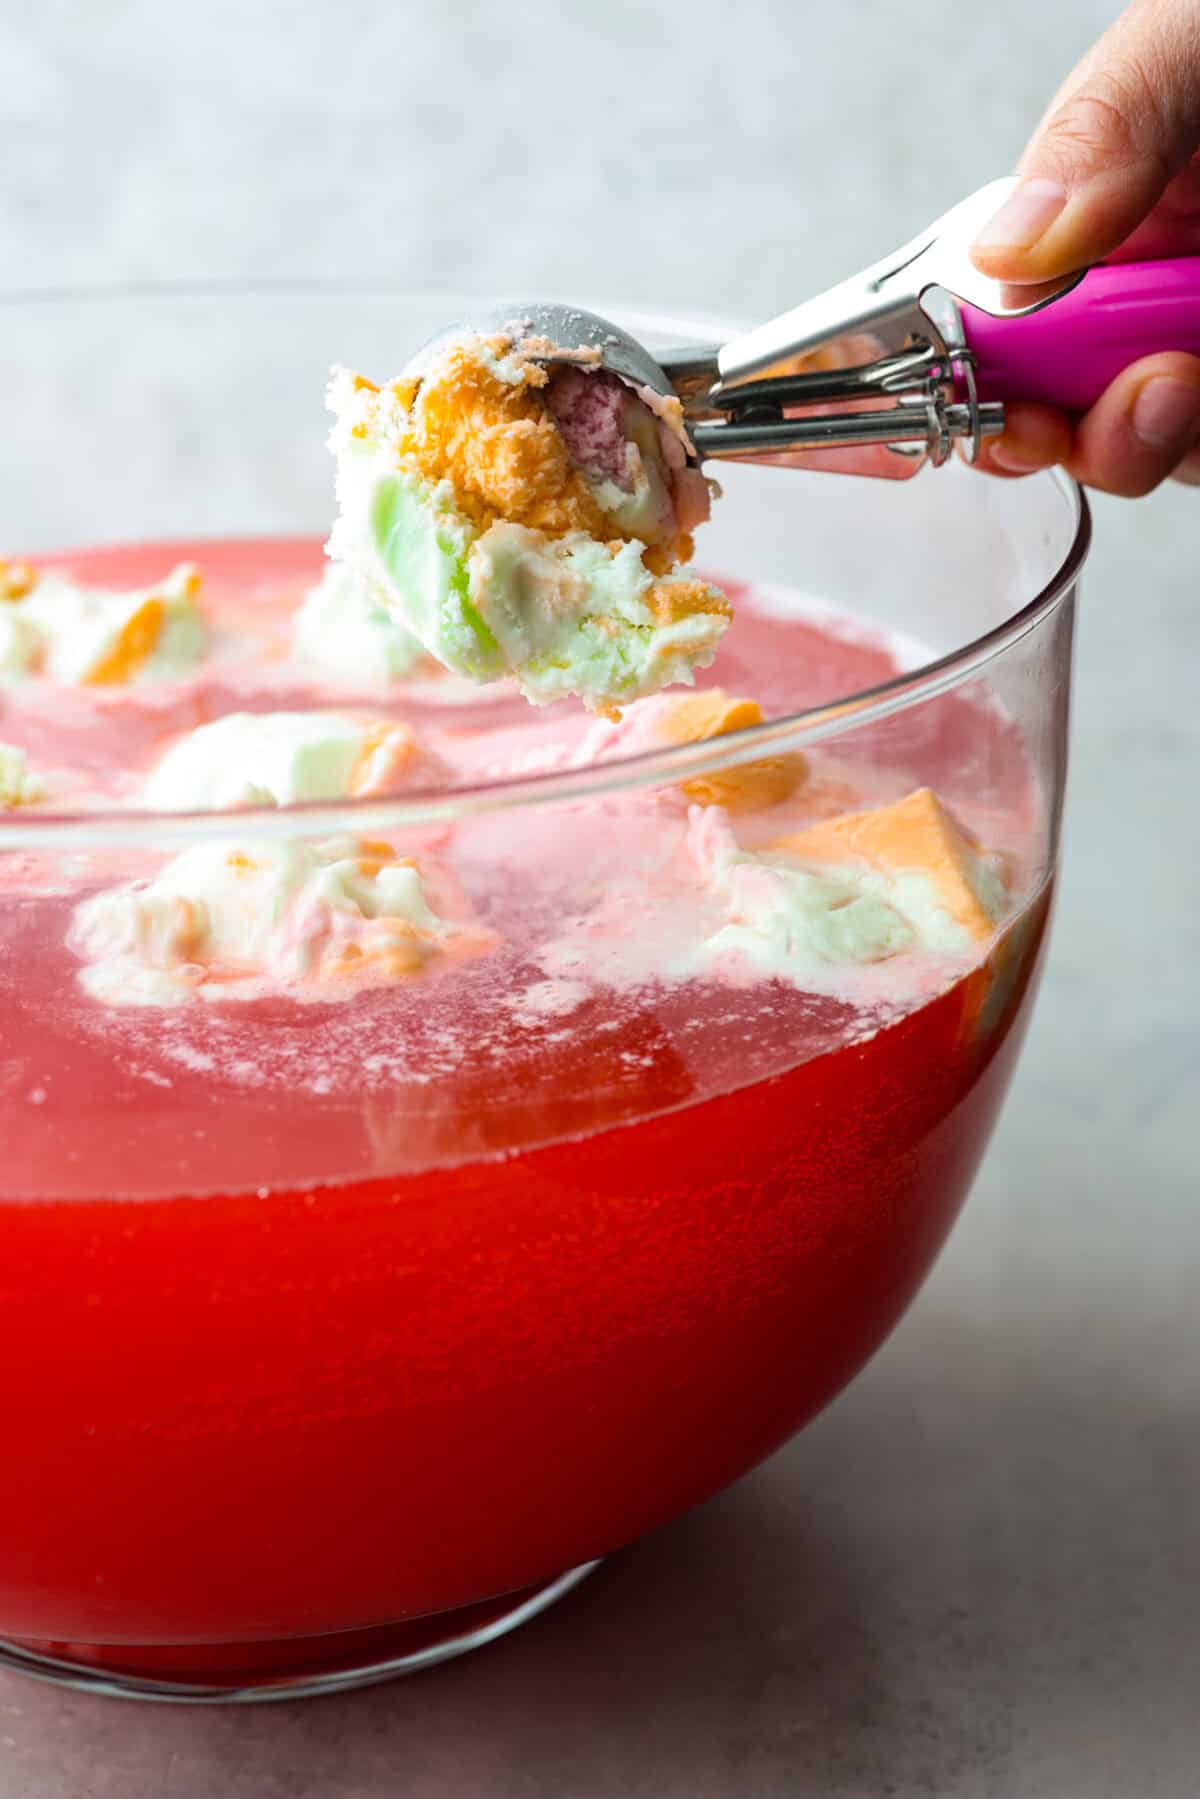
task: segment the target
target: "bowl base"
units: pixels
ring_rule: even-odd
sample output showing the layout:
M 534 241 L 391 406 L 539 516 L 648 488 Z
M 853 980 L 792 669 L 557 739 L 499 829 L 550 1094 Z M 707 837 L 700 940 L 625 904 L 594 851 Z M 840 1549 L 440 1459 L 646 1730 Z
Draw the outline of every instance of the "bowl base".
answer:
M 148 1646 L 0 1640 L 0 1667 L 56 1684 L 115 1697 L 183 1703 L 242 1703 L 296 1699 L 340 1692 L 413 1673 L 477 1649 L 519 1627 L 567 1594 L 600 1564 L 596 1560 L 576 1566 L 550 1581 L 491 1600 L 395 1624 L 310 1637 L 235 1644 Z

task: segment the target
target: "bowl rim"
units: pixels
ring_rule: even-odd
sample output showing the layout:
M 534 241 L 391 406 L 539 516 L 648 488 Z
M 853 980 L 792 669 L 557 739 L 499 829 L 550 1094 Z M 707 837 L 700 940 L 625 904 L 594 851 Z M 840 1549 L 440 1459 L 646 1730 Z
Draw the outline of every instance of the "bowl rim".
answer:
M 1065 471 L 1053 468 L 1025 478 L 1036 483 L 1052 482 L 1074 516 L 1070 539 L 1055 571 L 1028 601 L 987 631 L 939 657 L 839 699 L 714 738 L 551 772 L 422 791 L 418 794 L 183 813 L 111 807 L 80 812 L 15 809 L 0 814 L 0 852 L 21 849 L 196 841 L 250 826 L 259 838 L 287 838 L 297 834 L 360 832 L 375 835 L 488 814 L 589 799 L 683 781 L 807 747 L 847 730 L 872 724 L 961 684 L 1035 629 L 1073 590 L 1092 543 L 1092 514 L 1085 492 Z M 0 307 L 103 304 L 107 302 L 293 298 L 319 300 L 360 293 L 464 305 L 462 294 L 364 278 L 360 281 L 219 280 L 184 284 L 139 282 L 107 286 L 0 291 Z M 607 309 L 674 332 L 721 327 L 715 320 L 682 319 L 673 309 L 644 307 L 626 300 Z

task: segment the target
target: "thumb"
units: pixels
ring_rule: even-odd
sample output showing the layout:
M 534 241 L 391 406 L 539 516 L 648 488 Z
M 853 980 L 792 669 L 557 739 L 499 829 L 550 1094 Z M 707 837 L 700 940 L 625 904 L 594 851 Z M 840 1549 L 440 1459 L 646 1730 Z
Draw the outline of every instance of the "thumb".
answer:
M 1076 68 L 1054 100 L 1020 162 L 1021 182 L 981 233 L 972 249 L 973 260 L 989 276 L 1019 284 L 1050 279 L 1103 259 L 1131 234 L 1158 202 L 1171 179 L 1187 163 L 1200 141 L 1200 0 L 1135 0 Z

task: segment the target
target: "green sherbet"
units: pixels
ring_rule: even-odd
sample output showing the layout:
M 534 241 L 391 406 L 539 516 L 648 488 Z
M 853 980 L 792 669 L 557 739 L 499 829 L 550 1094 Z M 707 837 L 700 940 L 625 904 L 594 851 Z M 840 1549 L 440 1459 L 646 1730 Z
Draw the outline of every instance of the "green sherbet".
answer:
M 554 541 L 514 524 L 496 524 L 474 545 L 471 556 L 473 591 L 523 693 L 537 705 L 575 694 L 592 707 L 629 702 L 675 682 L 692 683 L 694 668 L 709 665 L 726 621 L 724 616 L 697 612 L 670 622 L 659 622 L 647 601 L 655 582 L 641 560 L 641 544 L 627 543 L 616 553 L 579 532 Z M 659 594 L 671 583 L 658 581 Z
M 448 486 L 434 488 L 416 476 L 396 474 L 383 476 L 375 484 L 369 507 L 370 544 L 400 621 L 447 667 L 476 681 L 492 680 L 507 672 L 501 650 L 471 601 L 468 556 L 474 531 L 454 510 Z
M 579 532 L 555 539 L 514 524 L 497 523 L 481 534 L 456 510 L 447 484 L 435 487 L 412 475 L 390 474 L 376 480 L 366 510 L 369 521 L 370 574 L 404 625 L 446 667 L 481 683 L 510 675 L 530 701 L 540 705 L 575 694 L 593 707 L 624 703 L 676 682 L 691 683 L 695 667 L 708 666 L 726 621 L 721 614 L 694 613 L 673 621 L 660 622 L 647 601 L 653 587 L 661 595 L 671 580 L 656 582 L 642 562 L 640 543 L 627 543 L 617 553 Z

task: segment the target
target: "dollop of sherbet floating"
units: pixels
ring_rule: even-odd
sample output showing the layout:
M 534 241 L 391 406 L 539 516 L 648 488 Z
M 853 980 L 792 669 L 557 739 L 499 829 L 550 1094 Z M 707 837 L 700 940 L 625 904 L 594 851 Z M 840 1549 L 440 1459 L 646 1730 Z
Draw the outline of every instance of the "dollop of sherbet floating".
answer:
M 709 515 L 709 486 L 691 462 L 679 403 L 633 389 L 597 363 L 553 361 L 553 346 L 521 339 L 514 335 L 467 335 L 440 345 L 420 369 L 380 387 L 348 370 L 336 371 L 330 388 L 339 511 L 328 550 L 441 664 L 479 683 L 510 676 L 535 705 L 576 694 L 592 709 L 609 710 L 675 682 L 688 682 L 711 661 L 732 611 L 721 591 L 687 568 L 694 528 Z
M 381 686 L 406 677 L 427 654 L 422 644 L 391 612 L 378 585 L 367 581 L 342 564 L 329 565 L 318 583 L 309 589 L 294 616 L 292 626 L 293 654 L 319 668 L 325 677 L 360 686 Z
M 999 871 L 929 789 L 919 789 L 899 802 L 813 822 L 753 850 L 740 843 L 726 807 L 696 804 L 676 823 L 659 817 L 652 856 L 661 893 L 651 916 L 645 912 L 645 873 L 611 880 L 597 904 L 572 918 L 538 951 L 537 963 L 551 981 L 636 989 L 649 982 L 669 984 L 703 978 L 740 987 L 775 979 L 805 991 L 872 1002 L 926 989 L 946 962 L 970 954 L 997 929 L 1007 899 Z M 755 821 L 760 832 L 768 815 L 764 810 Z
M 29 771 L 25 753 L 17 747 L 0 742 L 0 812 L 33 803 L 45 797 L 45 787 L 41 780 Z
M 325 842 L 208 841 L 186 849 L 148 881 L 128 883 L 93 895 L 76 909 L 67 942 L 84 963 L 80 982 L 95 999 L 113 1006 L 171 1006 L 196 998 L 245 1000 L 283 991 L 296 998 L 331 1001 L 363 989 L 417 976 L 439 964 L 484 954 L 496 940 L 473 921 L 448 874 L 397 854 L 389 844 L 341 836 Z
M 720 808 L 694 811 L 688 847 L 703 881 L 724 907 L 727 922 L 705 941 L 696 963 L 710 971 L 751 972 L 809 985 L 827 968 L 877 962 L 906 953 L 956 954 L 990 937 L 1004 909 L 1005 891 L 1000 875 L 932 791 L 924 787 L 893 804 L 821 821 L 775 842 L 767 851 L 753 854 L 740 848 Z
M 444 771 L 437 758 L 422 749 L 410 728 L 398 721 L 319 711 L 227 714 L 176 739 L 165 751 L 145 782 L 142 802 L 153 811 L 223 810 L 246 806 L 283 806 L 308 801 L 332 801 L 399 791 L 402 787 L 435 781 Z
M 719 687 L 688 692 L 655 695 L 632 705 L 619 721 L 597 720 L 576 751 L 575 761 L 586 766 L 596 761 L 635 756 L 685 744 L 704 742 L 762 724 L 765 716 L 757 700 L 731 695 Z M 808 780 L 808 761 L 799 751 L 774 753 L 740 765 L 680 780 L 677 791 L 685 800 L 706 806 L 720 806 L 730 813 L 760 811 L 788 800 Z
M 159 583 L 135 590 L 115 591 L 81 586 L 56 571 L 40 571 L 25 563 L 0 562 L 0 681 L 11 682 L 42 675 L 62 684 L 108 686 L 179 680 L 206 654 L 208 632 L 198 600 L 203 577 L 192 564 L 179 564 Z

